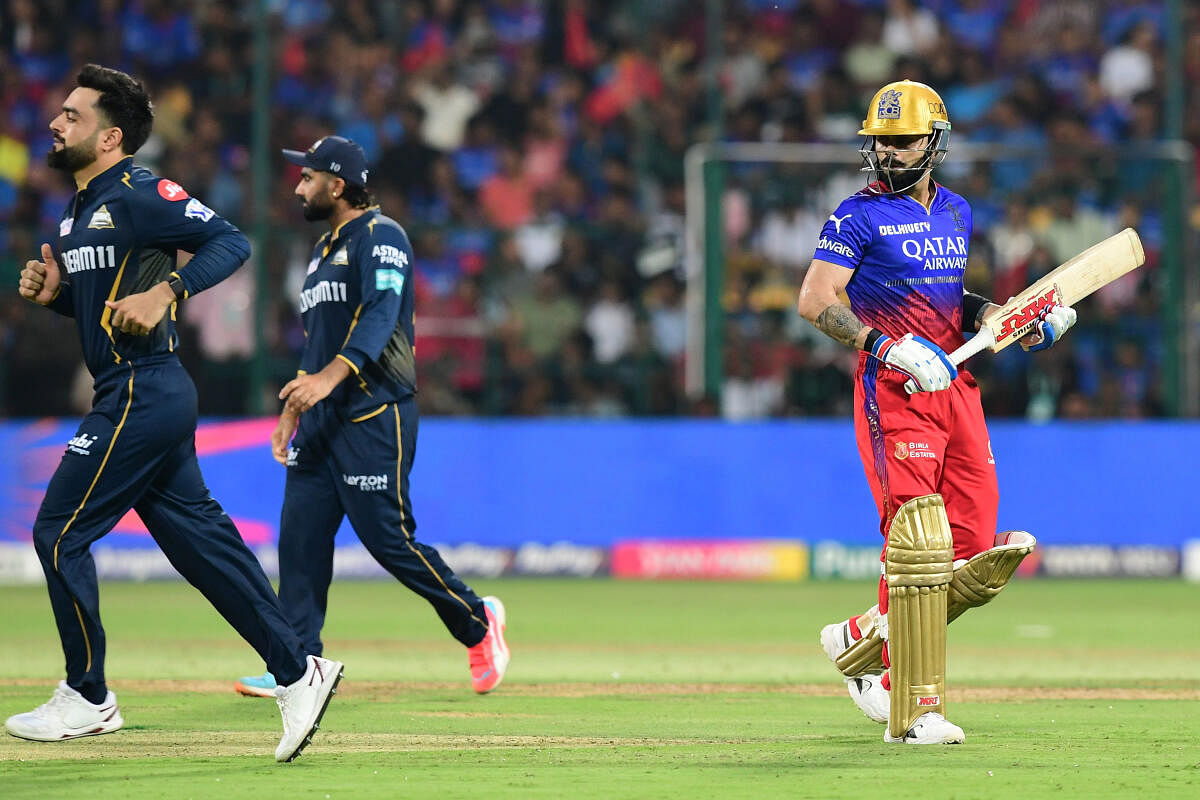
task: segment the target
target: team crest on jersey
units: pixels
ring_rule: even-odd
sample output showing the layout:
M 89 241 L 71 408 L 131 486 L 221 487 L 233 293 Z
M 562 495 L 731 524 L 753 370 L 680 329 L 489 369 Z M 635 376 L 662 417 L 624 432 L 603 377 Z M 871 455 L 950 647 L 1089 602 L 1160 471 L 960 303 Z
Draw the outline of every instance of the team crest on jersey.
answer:
M 880 98 L 877 110 L 877 119 L 900 119 L 901 115 L 901 110 L 900 99 L 902 92 L 892 89 L 884 92 Z
M 317 270 L 319 266 L 319 259 L 314 257 L 315 258 L 311 259 L 307 267 L 306 276 L 313 274 Z
M 107 210 L 106 205 L 101 205 L 93 214 L 87 227 L 90 229 L 115 229 L 111 213 Z
M 329 263 L 334 266 L 344 266 L 348 265 L 348 255 L 345 247 L 343 247 L 334 254 Z
M 69 235 L 73 228 L 73 219 L 69 218 L 60 221 L 60 237 L 65 237 Z
M 951 202 L 948 206 L 954 222 L 955 230 L 958 231 L 966 231 L 966 226 L 965 221 L 958 209 L 956 204 Z

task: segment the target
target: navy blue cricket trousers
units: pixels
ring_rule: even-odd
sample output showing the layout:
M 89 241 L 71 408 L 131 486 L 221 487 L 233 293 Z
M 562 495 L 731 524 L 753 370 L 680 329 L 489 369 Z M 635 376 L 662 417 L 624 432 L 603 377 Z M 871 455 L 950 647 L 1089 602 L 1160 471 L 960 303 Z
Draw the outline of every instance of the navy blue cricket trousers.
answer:
M 279 538 L 280 596 L 284 610 L 308 653 L 322 654 L 320 633 L 324 623 L 333 564 L 334 538 L 344 516 L 348 516 L 358 537 L 377 562 L 407 587 L 430 602 L 452 636 L 467 647 L 479 643 L 488 631 L 483 601 L 446 565 L 437 550 L 414 540 L 416 525 L 409 496 L 409 475 L 415 455 L 419 413 L 414 398 L 389 403 L 354 420 L 334 417 L 340 412 L 323 402 L 305 414 L 314 416 L 305 422 L 290 448 Z
M 133 507 L 158 545 L 178 572 L 201 592 L 263 659 L 282 685 L 297 681 L 305 672 L 305 653 L 261 567 L 218 502 L 211 497 L 200 472 L 194 442 L 197 414 L 196 390 L 190 377 L 173 354 L 154 356 L 126 365 L 126 372 L 97 384 L 92 411 L 84 418 L 52 478 L 34 524 L 34 544 L 43 568 L 66 661 L 67 684 L 89 696 L 104 693 L 105 634 L 100 620 L 97 575 L 89 546 L 109 532 L 128 510 Z

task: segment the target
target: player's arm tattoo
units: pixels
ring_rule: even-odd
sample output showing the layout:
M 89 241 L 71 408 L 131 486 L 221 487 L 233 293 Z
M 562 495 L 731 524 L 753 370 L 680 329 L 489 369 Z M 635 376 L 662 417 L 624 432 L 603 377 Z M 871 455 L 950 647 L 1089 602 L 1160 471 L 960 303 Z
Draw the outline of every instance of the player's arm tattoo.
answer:
M 828 335 L 838 341 L 852 347 L 857 346 L 857 337 L 865 326 L 853 313 L 850 308 L 841 303 L 833 303 L 824 309 L 815 320 L 815 326 Z

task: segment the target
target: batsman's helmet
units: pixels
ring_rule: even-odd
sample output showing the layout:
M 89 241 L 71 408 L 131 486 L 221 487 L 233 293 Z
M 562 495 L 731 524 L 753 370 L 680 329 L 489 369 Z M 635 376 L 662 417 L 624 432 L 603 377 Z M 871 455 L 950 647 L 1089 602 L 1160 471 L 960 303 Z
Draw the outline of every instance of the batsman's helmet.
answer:
M 902 80 L 885 85 L 873 97 L 859 134 L 867 137 L 860 151 L 864 160 L 863 171 L 874 172 L 874 179 L 884 184 L 889 192 L 903 191 L 918 182 L 924 174 L 941 163 L 947 155 L 949 134 L 951 126 L 944 102 L 935 90 L 927 85 L 909 80 Z M 929 141 L 923 149 L 925 156 L 911 167 L 881 167 L 875 148 L 876 138 L 882 136 L 915 136 L 928 135 Z

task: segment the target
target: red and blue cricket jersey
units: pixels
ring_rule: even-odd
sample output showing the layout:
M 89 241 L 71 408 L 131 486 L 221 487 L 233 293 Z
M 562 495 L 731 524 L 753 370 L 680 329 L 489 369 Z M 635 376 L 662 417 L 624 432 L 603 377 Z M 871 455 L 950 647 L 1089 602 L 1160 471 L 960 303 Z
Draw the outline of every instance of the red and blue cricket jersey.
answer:
M 948 353 L 963 343 L 962 326 L 963 275 L 965 271 L 972 228 L 972 214 L 969 204 L 960 196 L 937 184 L 930 210 L 911 197 L 901 194 L 881 194 L 872 184 L 841 203 L 823 227 L 814 257 L 855 270 L 846 288 L 852 310 L 860 321 L 896 339 L 910 332 L 927 338 Z
M 934 492 L 943 496 L 954 539 L 956 558 L 968 558 L 993 545 L 998 504 L 995 468 L 975 379 L 964 369 L 946 390 L 908 395 L 903 387 L 908 376 L 861 352 L 855 380 L 855 424 L 860 456 L 880 514 L 880 532 L 886 537 L 894 513 L 905 501 Z M 852 310 L 860 321 L 897 339 L 910 332 L 932 341 L 948 353 L 964 343 L 962 311 L 964 275 L 972 229 L 972 209 L 963 198 L 938 184 L 929 210 L 908 195 L 881 193 L 873 184 L 841 203 L 823 228 L 814 258 L 855 270 L 846 287 Z

